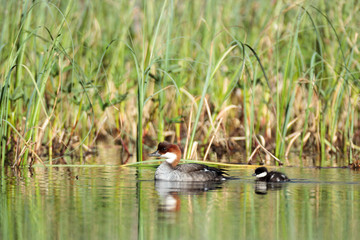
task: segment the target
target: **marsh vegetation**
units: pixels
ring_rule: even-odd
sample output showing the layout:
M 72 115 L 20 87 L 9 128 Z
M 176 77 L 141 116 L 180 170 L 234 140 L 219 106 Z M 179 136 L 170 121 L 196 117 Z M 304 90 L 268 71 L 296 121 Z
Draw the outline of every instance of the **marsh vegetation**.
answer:
M 93 151 L 99 141 L 121 145 L 124 156 L 136 152 L 138 162 L 145 158 L 143 154 L 164 139 L 178 143 L 184 148 L 184 158 L 215 161 L 248 162 L 268 161 L 271 165 L 277 163 L 270 153 L 286 164 L 303 164 L 304 156 L 311 154 L 315 165 L 327 166 L 357 164 L 360 143 L 359 100 L 359 3 L 355 1 L 322 1 L 293 3 L 289 1 L 178 1 L 174 0 L 160 1 L 2 1 L 0 41 L 0 141 L 1 163 L 18 166 L 37 162 L 59 163 L 64 156 L 76 155 L 81 163 L 85 156 Z M 294 163 L 290 154 L 295 154 L 300 161 Z

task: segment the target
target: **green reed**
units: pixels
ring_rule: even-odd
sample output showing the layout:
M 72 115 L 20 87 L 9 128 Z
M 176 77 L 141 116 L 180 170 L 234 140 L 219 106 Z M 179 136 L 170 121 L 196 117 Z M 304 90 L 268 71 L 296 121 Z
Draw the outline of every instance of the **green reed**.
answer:
M 277 116 L 276 123 L 277 121 L 276 142 L 276 150 L 275 152 L 277 156 L 281 156 L 284 154 L 285 142 L 285 138 L 287 134 L 287 130 L 290 120 L 291 112 L 295 97 L 295 89 L 296 91 L 295 81 L 296 77 L 294 76 L 297 70 L 295 68 L 295 61 L 296 53 L 298 42 L 299 26 L 303 15 L 300 10 L 296 19 L 296 24 L 294 27 L 294 34 L 288 44 L 288 50 L 287 57 L 285 63 L 283 81 L 279 79 L 277 82 L 277 105 Z M 282 84 L 282 86 L 279 85 Z

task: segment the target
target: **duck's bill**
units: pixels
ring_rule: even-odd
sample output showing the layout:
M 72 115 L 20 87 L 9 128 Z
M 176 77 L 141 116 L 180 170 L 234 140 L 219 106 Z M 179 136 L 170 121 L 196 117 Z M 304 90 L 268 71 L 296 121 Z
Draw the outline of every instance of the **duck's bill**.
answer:
M 154 157 L 160 157 L 161 156 L 158 151 L 156 151 L 154 152 L 149 154 L 149 156 Z
M 256 176 L 256 173 L 253 173 L 252 176 Z

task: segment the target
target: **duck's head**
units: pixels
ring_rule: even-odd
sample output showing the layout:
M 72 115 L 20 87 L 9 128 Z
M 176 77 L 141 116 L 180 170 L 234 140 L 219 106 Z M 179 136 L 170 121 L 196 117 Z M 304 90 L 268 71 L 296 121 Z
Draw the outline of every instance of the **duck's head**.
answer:
M 255 178 L 262 178 L 267 176 L 268 172 L 268 171 L 266 167 L 260 167 L 255 169 L 255 173 L 252 175 L 257 177 Z
M 178 164 L 181 158 L 181 151 L 178 145 L 169 143 L 167 142 L 162 142 L 158 144 L 158 147 L 156 151 L 150 154 L 149 155 L 149 156 L 154 157 L 158 157 L 165 158 L 165 161 L 170 164 L 174 167 Z

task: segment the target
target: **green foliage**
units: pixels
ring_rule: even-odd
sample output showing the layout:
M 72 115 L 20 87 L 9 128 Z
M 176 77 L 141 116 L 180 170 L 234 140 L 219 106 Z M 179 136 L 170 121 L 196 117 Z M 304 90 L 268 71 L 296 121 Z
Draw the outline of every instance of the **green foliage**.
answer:
M 247 2 L 231 0 L 223 1 L 116 1 L 104 2 L 82 1 L 3 1 L 0 11 L 2 28 L 0 32 L 0 138 L 1 164 L 25 164 L 37 154 L 47 155 L 52 151 L 57 157 L 93 147 L 100 129 L 119 134 L 131 150 L 137 149 L 138 161 L 143 159 L 143 136 L 147 134 L 158 141 L 165 139 L 165 133 L 173 132 L 178 143 L 188 142 L 188 158 L 195 141 L 206 146 L 213 135 L 224 137 L 245 137 L 244 151 L 248 158 L 256 147 L 254 136 L 263 136 L 266 141 L 264 146 L 281 158 L 287 156 L 290 149 L 300 149 L 300 157 L 312 144 L 326 165 L 329 152 L 343 153 L 351 159 L 358 149 L 357 127 L 359 78 L 358 24 L 360 20 L 356 10 L 360 7 L 357 1 L 321 1 L 312 5 L 305 2 L 300 5 L 279 1 L 269 3 L 264 1 Z M 215 133 L 215 127 L 222 118 L 220 132 Z

